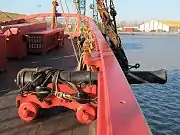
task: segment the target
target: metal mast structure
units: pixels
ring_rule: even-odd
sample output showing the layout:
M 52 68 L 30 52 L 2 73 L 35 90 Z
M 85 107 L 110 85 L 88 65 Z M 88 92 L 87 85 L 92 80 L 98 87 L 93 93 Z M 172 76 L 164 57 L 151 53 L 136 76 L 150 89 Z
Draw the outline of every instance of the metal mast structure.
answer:
M 98 15 L 97 2 L 96 0 L 93 0 L 93 4 L 90 5 L 90 9 L 94 10 L 93 11 L 93 17 L 95 21 L 98 21 Z
M 96 20 L 94 21 L 98 21 L 98 15 L 97 2 L 96 0 L 93 0 L 94 7 L 93 12 L 93 18 Z
M 80 13 L 80 14 L 85 15 L 86 13 L 86 0 L 77 0 L 78 6 Z

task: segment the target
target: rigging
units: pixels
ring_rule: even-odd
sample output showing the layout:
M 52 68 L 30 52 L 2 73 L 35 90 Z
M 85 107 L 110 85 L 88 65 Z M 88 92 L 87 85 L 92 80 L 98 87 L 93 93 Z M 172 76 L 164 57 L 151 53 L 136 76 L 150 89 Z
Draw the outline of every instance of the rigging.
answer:
M 85 15 L 86 13 L 86 0 L 74 0 L 74 3 L 78 3 L 78 8 L 80 12 L 80 14 Z
M 110 2 L 109 6 L 108 6 L 107 0 L 105 0 L 105 2 L 104 4 L 104 0 L 97 0 L 97 4 L 99 13 L 102 20 L 103 29 L 104 33 L 104 35 L 108 36 L 110 41 L 110 45 L 121 67 L 123 71 L 125 71 L 129 70 L 128 60 L 122 47 L 121 39 L 120 38 L 117 32 L 116 23 L 116 17 L 117 13 L 114 6 L 113 0 L 110 0 Z
M 90 4 L 90 9 L 92 9 L 93 13 L 93 17 L 96 22 L 98 21 L 98 15 L 97 4 L 96 0 L 93 0 L 93 4 Z

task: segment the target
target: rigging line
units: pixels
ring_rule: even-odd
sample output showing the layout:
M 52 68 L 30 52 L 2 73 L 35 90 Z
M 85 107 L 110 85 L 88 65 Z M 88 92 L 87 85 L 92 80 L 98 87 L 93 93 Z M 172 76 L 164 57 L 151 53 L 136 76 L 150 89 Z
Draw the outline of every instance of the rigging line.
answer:
M 67 5 L 66 1 L 65 0 L 66 7 L 68 11 L 68 14 L 69 12 L 70 14 L 69 9 Z M 68 18 L 68 22 L 70 22 L 71 22 L 72 25 L 73 21 L 71 18 L 70 21 L 69 20 Z
M 82 18 L 80 14 L 80 9 L 79 9 L 76 1 L 74 1 L 74 3 L 76 11 L 78 14 L 82 22 Z
M 76 1 L 74 0 L 73 3 L 74 1 L 74 5 L 77 13 L 81 21 L 83 20 L 80 14 L 80 8 L 79 10 L 78 5 Z M 81 27 L 82 25 L 82 23 L 80 22 Z M 79 49 L 83 49 L 81 48 L 79 47 Z M 78 52 L 81 53 L 81 51 Z M 80 29 L 80 31 L 81 31 L 81 30 Z
M 74 2 L 75 7 L 76 11 L 78 14 L 81 21 L 81 26 L 83 21 L 84 25 L 86 20 L 82 18 L 80 10 L 80 8 L 78 8 L 78 3 L 76 2 Z M 85 15 L 84 14 L 84 16 L 85 16 Z
M 82 21 L 85 25 L 85 20 L 83 20 L 83 19 L 80 12 L 80 8 L 78 8 L 78 2 L 77 2 L 74 0 L 74 3 L 77 14 L 78 14 L 81 21 L 81 27 L 82 25 Z M 82 70 L 85 65 L 84 63 L 83 65 L 83 52 L 79 52 L 81 53 L 80 56 L 80 62 L 77 68 L 77 70 L 80 70 L 82 67 Z M 89 69 L 89 66 L 86 65 L 88 69 Z M 79 48 L 82 49 L 82 47 Z
M 82 21 L 80 22 L 81 24 L 82 27 L 82 22 L 84 22 L 84 21 L 80 14 L 80 9 L 79 9 L 76 1 L 74 1 L 75 8 L 77 13 L 78 13 L 79 17 L 80 20 Z M 82 58 L 83 54 L 80 54 L 79 63 L 77 69 L 78 70 L 80 70 L 82 66 Z M 70 12 L 67 4 L 66 0 L 65 0 L 65 4 L 68 11 L 69 12 Z M 80 51 L 79 53 L 81 53 Z M 80 47 L 80 49 L 81 49 L 81 48 Z
M 79 59 L 79 63 L 77 67 L 77 70 L 79 70 L 79 72 L 82 66 L 82 53 L 83 52 L 79 51 L 79 57 L 80 55 Z M 80 20 L 82 20 L 80 13 L 80 11 L 77 4 L 77 1 L 74 0 L 73 3 L 74 3 L 75 9 L 78 15 Z M 79 46 L 81 45 L 78 45 L 78 49 L 80 50 L 83 48 Z M 80 21 L 80 25 L 83 25 L 81 23 Z M 67 8 L 67 3 L 65 3 L 66 5 Z M 81 32 L 81 30 L 79 31 Z M 78 21 L 77 22 L 78 24 Z M 81 34 L 82 33 L 80 33 L 80 34 Z
M 83 18 L 81 16 L 80 8 L 78 8 L 78 2 L 74 1 L 75 8 L 78 14 L 79 14 L 80 18 Z M 82 19 L 81 20 L 82 20 Z
M 87 26 L 87 24 L 85 23 L 85 20 L 83 20 L 83 19 L 80 12 L 80 8 L 78 8 L 78 2 L 77 2 L 74 0 L 74 6 L 75 6 L 76 11 L 81 21 L 80 21 L 81 28 L 84 28 L 84 26 L 82 27 L 82 24 L 83 24 Z M 80 30 L 82 35 L 82 29 Z M 80 51 L 82 49 L 82 47 L 80 47 Z M 81 52 L 78 52 L 81 53 Z M 82 23 L 83 22 L 83 23 Z M 80 59 L 81 59 L 81 58 Z
M 67 1 L 65 0 L 65 4 L 69 14 L 70 14 L 69 7 L 68 7 Z M 82 20 L 81 16 L 80 16 L 80 20 Z M 79 60 L 79 63 L 80 63 L 80 60 Z M 79 54 L 77 56 L 79 56 Z M 78 21 L 77 21 L 78 24 Z M 72 20 L 71 21 L 72 22 Z M 80 59 L 80 58 L 79 59 Z
M 83 20 L 80 14 L 80 9 L 79 9 L 76 1 L 74 1 L 75 8 L 78 14 L 81 21 L 83 21 Z M 65 4 L 68 11 L 68 13 L 70 13 L 66 0 L 65 0 Z
M 75 47 L 74 43 L 72 39 L 72 36 L 70 32 L 69 27 L 67 29 L 70 36 L 70 38 L 74 52 L 75 53 L 76 59 L 79 65 L 79 61 L 77 53 Z M 60 4 L 62 9 L 62 12 L 65 13 L 64 10 L 62 3 L 62 0 L 60 0 Z M 66 24 L 68 24 L 69 18 L 65 18 L 66 22 Z M 66 0 L 64 1 L 66 2 Z M 68 3 L 66 3 L 66 4 L 67 4 Z M 68 10 L 69 12 L 69 9 Z
M 70 13 L 66 0 L 65 0 L 65 4 L 68 11 L 68 13 Z M 76 20 L 75 25 L 78 26 L 78 21 L 77 22 Z M 71 19 L 71 24 L 73 22 Z M 77 32 L 77 27 L 75 29 Z M 82 20 L 81 16 L 80 19 L 81 20 Z M 74 2 L 74 1 L 73 0 L 73 2 Z M 75 6 L 75 8 L 76 8 L 76 7 Z
M 0 11 L 0 12 L 12 20 L 14 19 L 1 10 Z

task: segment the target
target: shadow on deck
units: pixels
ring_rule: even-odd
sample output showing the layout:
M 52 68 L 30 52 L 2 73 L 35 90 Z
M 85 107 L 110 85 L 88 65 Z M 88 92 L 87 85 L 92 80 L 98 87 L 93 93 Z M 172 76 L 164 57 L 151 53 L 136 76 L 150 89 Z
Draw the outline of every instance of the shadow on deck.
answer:
M 15 106 L 15 98 L 18 93 L 17 87 L 14 80 L 18 71 L 23 68 L 47 66 L 55 67 L 60 68 L 66 70 L 73 70 L 76 66 L 76 61 L 70 41 L 67 39 L 65 39 L 65 43 L 63 47 L 57 50 L 55 50 L 45 55 L 40 56 L 38 55 L 34 55 L 28 56 L 27 60 L 13 61 L 9 61 L 7 67 L 7 72 L 0 74 L 0 134 L 3 135 L 77 135 L 89 135 L 89 126 L 82 125 L 76 120 L 74 112 L 65 108 L 60 107 L 58 108 L 54 108 L 50 110 L 46 110 L 41 113 L 41 117 L 35 121 L 30 123 L 26 123 L 20 119 L 17 113 L 17 109 Z

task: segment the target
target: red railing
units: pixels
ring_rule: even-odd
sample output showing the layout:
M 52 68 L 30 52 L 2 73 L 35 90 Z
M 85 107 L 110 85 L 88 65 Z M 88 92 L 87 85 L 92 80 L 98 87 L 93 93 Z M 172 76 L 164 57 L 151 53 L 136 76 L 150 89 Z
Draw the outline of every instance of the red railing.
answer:
M 98 102 L 97 123 L 97 135 L 149 135 L 152 133 L 149 129 L 148 125 L 132 91 L 120 66 L 108 44 L 105 39 L 101 33 L 99 29 L 93 21 L 89 21 L 89 26 L 91 29 L 93 33 L 95 39 L 96 45 L 98 45 L 100 55 L 100 59 L 101 65 L 99 78 L 98 83 L 99 84 L 98 89 Z
M 85 16 L 75 13 L 74 14 L 72 13 L 57 13 L 57 17 L 63 18 L 67 19 L 66 20 L 66 25 L 64 29 L 65 29 L 65 34 L 74 36 L 78 36 L 80 35 L 81 21 L 82 20 L 89 20 L 92 18 Z M 24 19 L 28 21 L 29 20 L 35 19 L 39 18 L 41 22 L 42 21 L 45 21 L 47 17 L 51 17 L 52 15 L 52 13 L 44 13 L 40 14 L 34 14 L 26 16 L 24 16 L 18 19 Z M 69 25 L 67 23 L 72 22 L 69 20 L 73 18 L 76 18 L 77 20 L 77 25 L 75 30 L 71 32 L 70 33 L 68 29 Z
M 80 35 L 81 21 L 82 20 L 87 20 L 85 21 L 92 20 L 91 18 L 86 16 L 75 13 L 57 13 L 57 17 L 59 18 L 63 18 L 66 19 L 66 24 L 64 28 L 63 26 L 66 35 L 69 35 L 78 37 Z M 4 22 L 2 23 L 0 23 L 1 26 L 1 24 L 4 25 L 11 25 L 15 24 L 24 23 L 26 21 L 30 21 L 30 20 L 32 21 L 45 22 L 47 18 L 52 16 L 52 13 L 43 13 L 41 14 L 34 14 L 21 17 L 16 20 Z M 71 19 L 76 19 L 77 21 L 77 23 L 72 26 L 76 28 L 74 30 L 69 32 L 69 30 L 68 30 L 70 25 L 73 25 L 68 23 L 71 23 Z

